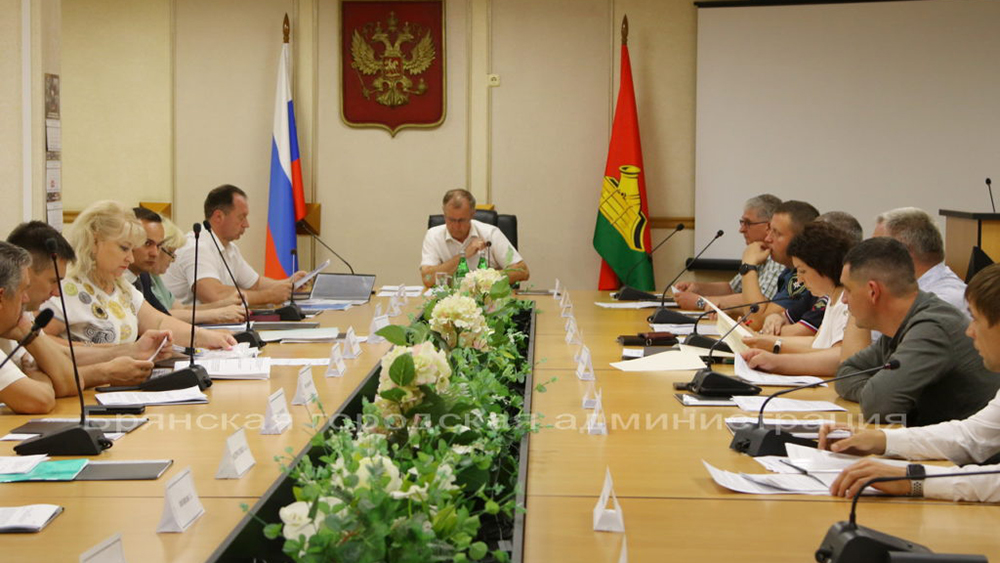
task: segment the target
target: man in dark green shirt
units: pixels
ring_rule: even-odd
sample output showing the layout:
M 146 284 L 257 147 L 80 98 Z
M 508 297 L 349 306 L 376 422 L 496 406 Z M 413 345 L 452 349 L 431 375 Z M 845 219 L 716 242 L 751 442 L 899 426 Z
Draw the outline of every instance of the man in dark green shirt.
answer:
M 836 382 L 836 390 L 842 398 L 859 402 L 866 420 L 883 423 L 901 423 L 907 426 L 921 426 L 970 416 L 984 407 L 1000 388 L 1000 379 L 986 369 L 970 338 L 965 333 L 968 323 L 962 312 L 932 294 L 920 291 L 916 282 L 912 260 L 905 246 L 892 238 L 880 237 L 864 241 L 848 253 L 843 271 L 844 295 L 854 320 L 845 332 L 842 354 L 843 361 L 836 375 L 842 375 L 883 365 L 893 358 L 900 362 L 900 368 L 851 378 Z M 867 347 L 863 347 L 869 330 L 878 330 L 883 336 Z

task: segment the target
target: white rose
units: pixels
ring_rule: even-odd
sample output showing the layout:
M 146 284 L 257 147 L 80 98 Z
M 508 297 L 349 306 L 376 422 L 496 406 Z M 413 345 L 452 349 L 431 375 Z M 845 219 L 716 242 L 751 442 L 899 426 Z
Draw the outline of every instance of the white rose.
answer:
M 315 519 L 311 520 L 309 518 L 310 504 L 304 501 L 298 501 L 279 509 L 279 516 L 284 524 L 282 530 L 283 536 L 287 539 L 297 539 L 303 534 L 306 541 L 317 533 L 319 525 L 323 518 L 318 510 Z

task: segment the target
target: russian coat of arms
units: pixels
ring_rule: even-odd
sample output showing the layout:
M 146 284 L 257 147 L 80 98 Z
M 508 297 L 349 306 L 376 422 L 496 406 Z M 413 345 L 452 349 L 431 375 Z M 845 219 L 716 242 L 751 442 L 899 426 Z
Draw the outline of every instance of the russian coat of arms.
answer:
M 342 84 L 342 115 L 346 124 L 357 127 L 379 127 L 387 129 L 394 136 L 398 130 L 407 127 L 432 127 L 440 124 L 445 117 L 444 78 L 443 7 L 441 1 L 399 1 L 365 2 L 344 0 L 342 4 L 341 78 Z

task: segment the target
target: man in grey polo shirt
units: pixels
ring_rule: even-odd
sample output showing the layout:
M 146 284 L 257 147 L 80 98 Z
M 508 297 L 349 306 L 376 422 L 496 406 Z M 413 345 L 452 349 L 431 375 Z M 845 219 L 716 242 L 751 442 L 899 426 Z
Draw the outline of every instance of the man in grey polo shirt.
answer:
M 844 297 L 856 322 L 846 330 L 841 352 L 843 361 L 836 375 L 842 375 L 883 365 L 891 359 L 898 359 L 902 367 L 895 370 L 885 370 L 836 382 L 836 390 L 842 398 L 859 402 L 865 419 L 876 419 L 880 422 L 901 422 L 908 426 L 923 426 L 953 419 L 965 418 L 983 408 L 1000 387 L 1000 380 L 988 371 L 965 333 L 968 322 L 959 311 L 936 296 L 920 290 L 915 280 L 913 263 L 905 246 L 897 240 L 886 237 L 876 237 L 863 242 L 848 252 L 843 270 Z M 876 342 L 862 349 L 873 328 L 883 334 Z

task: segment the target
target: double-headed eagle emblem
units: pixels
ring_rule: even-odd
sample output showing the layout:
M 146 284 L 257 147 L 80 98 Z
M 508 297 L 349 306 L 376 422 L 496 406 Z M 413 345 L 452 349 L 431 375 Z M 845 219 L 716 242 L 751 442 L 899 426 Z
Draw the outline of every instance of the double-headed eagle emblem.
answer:
M 369 23 L 353 32 L 351 46 L 351 68 L 355 69 L 365 98 L 391 108 L 407 104 L 410 100 L 410 95 L 422 95 L 429 88 L 421 76 L 415 86 L 413 79 L 427 70 L 435 60 L 436 52 L 431 36 L 431 32 L 409 22 L 404 22 L 401 28 L 394 12 L 390 12 L 384 30 L 381 22 Z M 404 53 L 404 47 L 409 46 L 408 53 Z

